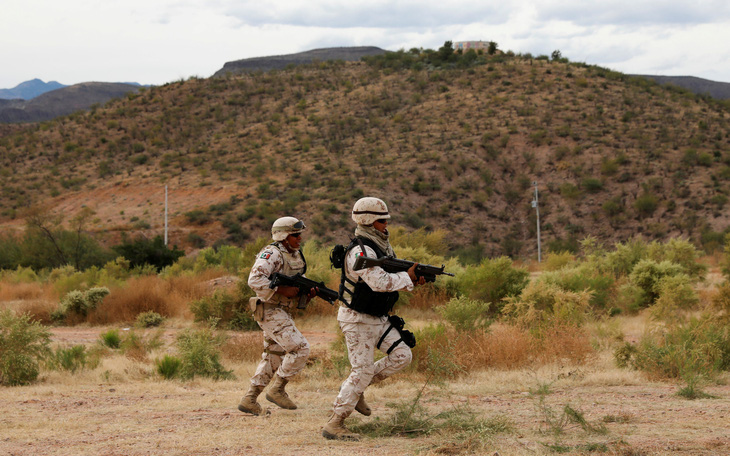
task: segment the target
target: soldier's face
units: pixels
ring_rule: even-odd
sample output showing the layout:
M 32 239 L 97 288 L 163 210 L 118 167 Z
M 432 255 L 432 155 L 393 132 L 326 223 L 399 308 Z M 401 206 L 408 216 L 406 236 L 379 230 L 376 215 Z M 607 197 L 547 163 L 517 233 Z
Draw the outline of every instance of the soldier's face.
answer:
M 298 234 L 289 234 L 285 240 L 289 247 L 293 250 L 298 250 L 300 247 L 302 238 L 301 237 L 301 233 L 296 233 Z
M 387 229 L 388 219 L 379 219 L 381 220 L 377 220 L 373 223 L 373 227 L 378 231 L 384 234 L 387 234 Z

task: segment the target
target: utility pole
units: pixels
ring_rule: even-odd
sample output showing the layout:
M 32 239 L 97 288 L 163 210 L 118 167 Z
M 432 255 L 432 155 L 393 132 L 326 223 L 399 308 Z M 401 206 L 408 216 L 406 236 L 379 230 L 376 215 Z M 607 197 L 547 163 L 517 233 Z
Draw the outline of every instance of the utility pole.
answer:
M 541 263 L 541 251 L 540 228 L 540 220 L 538 202 L 538 185 L 537 181 L 533 181 L 534 187 L 534 199 L 532 202 L 532 207 L 536 209 L 537 227 L 537 236 L 538 258 L 538 262 Z
M 165 199 L 164 222 L 164 245 L 167 246 L 168 244 L 168 187 L 169 186 L 165 185 Z

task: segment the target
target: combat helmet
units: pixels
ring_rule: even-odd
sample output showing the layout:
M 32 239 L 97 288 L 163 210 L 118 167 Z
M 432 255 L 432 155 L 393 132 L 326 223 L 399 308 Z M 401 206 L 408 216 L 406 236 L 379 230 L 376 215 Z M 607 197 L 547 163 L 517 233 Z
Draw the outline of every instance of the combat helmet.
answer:
M 294 217 L 286 216 L 288 217 L 282 217 L 278 219 L 273 223 L 271 231 L 273 240 L 276 241 L 283 241 L 288 235 L 292 234 L 301 233 L 306 227 L 302 221 Z
M 352 220 L 361 225 L 370 226 L 377 220 L 382 219 L 389 219 L 390 217 L 387 206 L 381 199 L 373 197 L 365 197 L 360 199 L 354 204 L 352 212 Z

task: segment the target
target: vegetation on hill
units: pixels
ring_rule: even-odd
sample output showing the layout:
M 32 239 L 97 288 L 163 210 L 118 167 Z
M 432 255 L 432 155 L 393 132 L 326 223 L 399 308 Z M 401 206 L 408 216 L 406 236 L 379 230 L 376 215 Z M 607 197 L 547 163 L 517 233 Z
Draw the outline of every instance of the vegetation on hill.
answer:
M 105 106 L 0 136 L 1 223 L 11 224 L 35 204 L 53 205 L 74 195 L 99 215 L 90 228 L 101 241 L 120 232 L 160 233 L 162 222 L 124 205 L 125 191 L 145 185 L 192 192 L 215 188 L 217 200 L 188 200 L 173 210 L 172 242 L 190 249 L 219 242 L 240 244 L 267 232 L 273 219 L 288 213 L 306 219 L 310 235 L 324 242 L 343 240 L 353 227 L 348 215 L 355 199 L 368 194 L 386 199 L 396 222 L 409 228 L 444 229 L 449 250 L 466 261 L 478 261 L 485 256 L 527 256 L 536 254 L 536 215 L 531 203 L 537 181 L 543 249 L 576 251 L 580 240 L 590 235 L 610 244 L 640 235 L 649 239 L 687 238 L 710 251 L 721 246 L 728 219 L 725 210 L 730 192 L 730 122 L 728 104 L 591 65 L 570 62 L 557 51 L 551 56 L 515 55 L 509 52 L 455 54 L 448 41 L 439 51 L 416 49 L 369 58 L 361 63 L 326 62 L 279 71 L 206 79 L 194 78 L 132 93 Z M 67 221 L 82 208 L 80 204 L 67 209 Z M 108 188 L 119 195 L 114 203 L 103 195 Z

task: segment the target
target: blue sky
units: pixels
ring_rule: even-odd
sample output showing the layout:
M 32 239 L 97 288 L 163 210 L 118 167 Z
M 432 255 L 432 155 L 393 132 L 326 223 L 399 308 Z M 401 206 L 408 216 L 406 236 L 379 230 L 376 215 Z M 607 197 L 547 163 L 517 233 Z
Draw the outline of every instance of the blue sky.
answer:
M 209 77 L 226 62 L 249 57 L 286 54 L 324 47 L 374 45 L 390 51 L 415 47 L 438 49 L 445 41 L 481 40 L 498 42 L 499 48 L 519 53 L 550 54 L 557 49 L 570 59 L 629 73 L 700 77 L 730 83 L 730 1 L 660 1 L 632 0 L 585 1 L 575 0 L 514 1 L 467 0 L 459 2 L 398 0 L 341 1 L 329 0 L 236 0 L 4 0 L 0 16 L 0 88 L 10 88 L 33 77 L 65 84 L 94 81 L 160 84 L 194 76 Z

